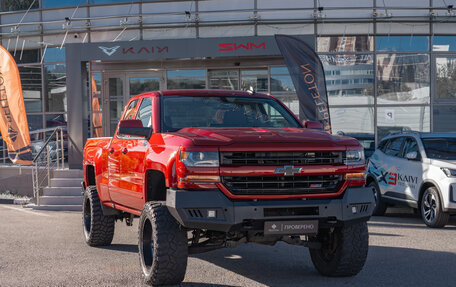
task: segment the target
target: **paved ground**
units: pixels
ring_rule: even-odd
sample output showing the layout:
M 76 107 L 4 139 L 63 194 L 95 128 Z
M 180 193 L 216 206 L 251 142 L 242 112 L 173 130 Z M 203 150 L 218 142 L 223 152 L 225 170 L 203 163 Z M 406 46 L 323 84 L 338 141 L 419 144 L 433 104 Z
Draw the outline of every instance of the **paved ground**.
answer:
M 454 216 L 446 228 L 439 230 L 427 229 L 416 215 L 392 213 L 384 217 L 373 217 L 369 224 L 370 240 L 369 256 L 363 271 L 353 278 L 326 278 L 319 275 L 312 265 L 306 248 L 279 244 L 273 247 L 249 244 L 232 249 L 224 249 L 189 257 L 187 272 L 183 286 L 373 286 L 455 286 L 456 278 L 456 220 Z M 39 212 L 27 210 L 11 205 L 0 205 L 0 286 L 142 286 L 137 251 L 137 224 L 130 228 L 121 223 L 117 223 L 113 245 L 108 248 L 92 248 L 85 245 L 82 238 L 80 213 L 47 212 Z

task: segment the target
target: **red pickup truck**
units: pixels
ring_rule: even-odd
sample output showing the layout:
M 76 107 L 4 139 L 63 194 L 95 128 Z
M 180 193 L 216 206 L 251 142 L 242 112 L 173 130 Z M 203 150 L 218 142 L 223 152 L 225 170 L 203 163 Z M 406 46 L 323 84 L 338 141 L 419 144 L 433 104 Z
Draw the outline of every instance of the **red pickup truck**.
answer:
M 141 267 L 146 282 L 155 285 L 175 284 L 182 281 L 186 270 L 188 254 L 203 252 L 250 242 L 272 245 L 280 241 L 309 248 L 312 261 L 319 272 L 327 276 L 353 276 L 361 270 L 365 262 L 368 249 L 368 233 L 366 221 L 370 218 L 374 205 L 373 191 L 365 186 L 365 169 L 363 149 L 356 139 L 334 135 L 313 128 L 322 126 L 314 122 L 301 123 L 282 103 L 269 95 L 237 91 L 209 90 L 175 90 L 145 93 L 131 98 L 124 111 L 113 138 L 89 138 L 84 149 L 84 187 L 83 224 L 86 243 L 91 246 L 109 245 L 113 239 L 115 220 L 124 220 L 131 226 L 134 217 L 139 217 L 139 248 Z

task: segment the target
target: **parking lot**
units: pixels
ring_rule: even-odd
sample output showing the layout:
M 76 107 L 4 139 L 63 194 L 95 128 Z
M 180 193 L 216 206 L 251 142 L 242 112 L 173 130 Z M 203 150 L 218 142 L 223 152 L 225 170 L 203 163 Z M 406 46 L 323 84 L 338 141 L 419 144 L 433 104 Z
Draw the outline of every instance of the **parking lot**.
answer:
M 307 249 L 282 243 L 272 246 L 248 244 L 232 249 L 224 249 L 197 255 L 193 255 L 189 258 L 187 271 L 183 286 L 382 286 L 453 286 L 456 279 L 456 217 L 452 217 L 449 224 L 443 229 L 428 229 L 419 217 L 405 210 L 392 210 L 384 217 L 374 217 L 369 221 L 370 245 L 368 259 L 362 272 L 353 278 L 328 278 L 320 276 L 312 265 Z M 121 222 L 116 223 L 116 231 L 112 246 L 104 248 L 92 248 L 85 245 L 82 238 L 81 215 L 77 213 L 53 212 L 37 212 L 12 205 L 0 205 L 0 286 L 142 286 L 137 249 L 137 221 L 132 228 Z

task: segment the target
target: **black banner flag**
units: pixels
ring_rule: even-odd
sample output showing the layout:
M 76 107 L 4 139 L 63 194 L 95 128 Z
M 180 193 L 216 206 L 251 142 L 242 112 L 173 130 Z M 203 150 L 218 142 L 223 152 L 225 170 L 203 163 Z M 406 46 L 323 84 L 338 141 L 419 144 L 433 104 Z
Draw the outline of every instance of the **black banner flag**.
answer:
M 331 132 L 331 127 L 328 100 L 326 88 L 325 76 L 323 66 L 318 56 L 313 49 L 301 40 L 291 36 L 283 35 L 275 35 L 276 41 L 290 73 L 299 101 L 299 115 L 301 119 L 303 116 L 310 121 L 317 121 L 321 122 L 325 131 Z

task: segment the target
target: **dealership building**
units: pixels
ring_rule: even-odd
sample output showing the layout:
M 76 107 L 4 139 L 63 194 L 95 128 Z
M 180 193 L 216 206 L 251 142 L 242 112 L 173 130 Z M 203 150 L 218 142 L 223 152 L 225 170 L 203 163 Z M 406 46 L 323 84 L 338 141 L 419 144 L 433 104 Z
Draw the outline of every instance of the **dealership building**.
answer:
M 294 86 L 274 38 L 275 33 L 297 36 L 316 50 L 324 66 L 333 132 L 370 137 L 376 141 L 388 133 L 407 130 L 440 132 L 455 131 L 456 109 L 456 9 L 450 0 L 305 0 L 211 0 L 183 1 L 161 0 L 150 1 L 106 0 L 2 0 L 0 13 L 1 43 L 15 58 L 19 68 L 29 128 L 33 130 L 65 125 L 68 131 L 68 164 L 74 168 L 81 168 L 83 144 L 88 137 L 101 136 L 112 136 L 124 106 L 131 96 L 147 91 L 162 89 L 216 89 L 251 90 L 269 93 L 283 101 L 293 112 L 298 113 L 299 105 Z M 92 120 L 101 117 L 101 123 Z

